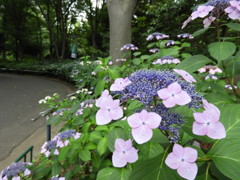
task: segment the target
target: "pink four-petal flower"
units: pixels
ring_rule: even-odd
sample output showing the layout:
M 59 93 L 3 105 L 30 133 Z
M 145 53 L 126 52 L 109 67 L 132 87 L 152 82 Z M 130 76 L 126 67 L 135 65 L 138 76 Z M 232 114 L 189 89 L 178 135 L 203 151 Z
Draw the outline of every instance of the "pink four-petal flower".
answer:
M 197 159 L 197 152 L 195 149 L 188 147 L 183 148 L 181 145 L 175 144 L 173 147 L 173 152 L 170 153 L 167 157 L 165 161 L 166 165 L 172 169 L 177 169 L 178 174 L 182 177 L 187 179 L 191 180 L 195 179 L 196 176 L 198 171 L 198 168 L 195 162 Z
M 108 90 L 104 90 L 101 95 L 96 101 L 95 105 L 98 107 L 100 107 L 100 106 L 105 104 L 107 101 L 112 100 L 113 100 L 112 96 L 110 94 L 109 96 L 109 91 Z
M 123 110 L 120 106 L 120 100 L 116 100 L 108 99 L 103 103 L 103 101 L 100 105 L 100 108 L 96 114 L 96 123 L 99 125 L 103 125 L 107 124 L 113 120 L 116 120 L 121 118 L 122 116 L 123 118 Z
M 132 148 L 132 144 L 131 140 L 128 140 L 126 141 L 122 139 L 116 139 L 115 142 L 115 151 L 113 152 L 112 161 L 114 167 L 123 167 L 128 163 L 133 163 L 137 161 L 138 159 L 138 153 L 137 155 L 138 150 L 136 150 L 133 146 Z
M 196 81 L 193 77 L 192 75 L 191 75 L 187 72 L 183 70 L 173 69 L 177 74 L 181 75 L 183 79 L 184 79 L 188 82 L 193 83 L 191 82 L 196 82 Z
M 153 134 L 152 129 L 158 128 L 162 119 L 161 116 L 154 112 L 147 112 L 146 110 L 142 110 L 140 113 L 136 113 L 128 117 L 128 123 L 132 129 L 132 134 L 134 139 L 138 144 L 142 144 L 150 140 L 151 139 Z
M 121 91 L 125 89 L 125 87 L 129 85 L 130 83 L 131 85 L 131 81 L 127 78 L 122 79 L 124 78 L 117 78 L 114 83 L 114 84 L 111 85 L 110 90 L 113 91 Z
M 174 107 L 176 105 L 185 105 L 191 102 L 191 98 L 188 94 L 188 93 L 181 89 L 181 86 L 176 82 L 175 82 L 171 84 L 166 88 L 164 88 L 160 90 L 157 92 L 159 97 L 163 100 L 163 104 L 168 108 Z
M 199 17 L 202 18 L 203 18 L 208 15 L 210 11 L 212 11 L 214 7 L 212 6 L 199 6 L 196 11 L 194 11 L 191 15 L 191 19 L 193 20 Z
M 226 133 L 225 128 L 221 122 L 219 122 L 220 115 L 216 110 L 211 107 L 211 109 L 209 110 L 207 110 L 202 113 L 194 113 L 194 117 L 195 121 L 193 124 L 193 128 L 192 130 L 194 134 L 201 136 L 207 135 L 209 137 L 213 139 L 222 139 L 226 137 Z

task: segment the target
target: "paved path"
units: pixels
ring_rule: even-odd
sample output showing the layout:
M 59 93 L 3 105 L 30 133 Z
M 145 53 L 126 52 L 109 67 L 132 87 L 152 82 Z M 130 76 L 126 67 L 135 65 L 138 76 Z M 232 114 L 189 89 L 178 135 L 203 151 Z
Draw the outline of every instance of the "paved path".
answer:
M 57 80 L 31 76 L 17 75 L 4 73 L 0 73 L 0 162 L 7 158 L 13 149 L 16 147 L 27 138 L 33 134 L 36 130 L 45 125 L 44 119 L 40 119 L 34 122 L 30 120 L 43 110 L 38 103 L 38 101 L 48 95 L 52 95 L 54 93 L 59 93 L 63 98 L 68 94 L 73 92 L 73 88 L 67 84 Z M 45 131 L 43 135 L 45 137 Z M 19 152 L 19 155 L 23 152 Z

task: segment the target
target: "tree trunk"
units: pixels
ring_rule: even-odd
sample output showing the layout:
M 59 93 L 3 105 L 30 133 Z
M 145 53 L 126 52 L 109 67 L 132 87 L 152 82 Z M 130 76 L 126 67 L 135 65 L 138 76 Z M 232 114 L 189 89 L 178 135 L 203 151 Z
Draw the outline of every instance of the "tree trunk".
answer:
M 131 43 L 131 22 L 135 7 L 136 7 L 137 1 L 138 0 L 107 0 L 107 4 L 109 17 L 110 25 L 110 55 L 112 58 L 113 64 L 117 64 L 120 63 L 115 60 L 121 58 L 123 54 L 120 50 L 121 47 L 126 44 Z

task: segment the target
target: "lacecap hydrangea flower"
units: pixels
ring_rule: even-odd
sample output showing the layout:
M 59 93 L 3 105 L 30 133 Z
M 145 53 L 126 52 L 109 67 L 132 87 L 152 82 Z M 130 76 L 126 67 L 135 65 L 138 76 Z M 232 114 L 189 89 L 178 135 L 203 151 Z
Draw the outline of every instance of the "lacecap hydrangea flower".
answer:
M 122 79 L 124 78 L 117 78 L 114 83 L 114 84 L 111 85 L 110 90 L 111 91 L 121 91 L 125 89 L 125 87 L 129 85 L 130 83 L 131 85 L 131 81 L 127 78 Z
M 24 178 L 25 176 L 29 176 L 31 173 L 31 171 L 26 167 L 32 164 L 31 163 L 21 162 L 14 162 L 13 164 L 9 166 L 1 172 L 0 177 L 1 180 L 7 180 L 11 178 L 13 179 L 11 180 L 19 180 L 21 179 L 20 174 L 23 174 Z
M 201 103 L 202 98 L 196 91 L 194 85 L 186 81 L 178 76 L 178 74 L 172 71 L 168 70 L 161 71 L 159 70 L 139 70 L 134 73 L 133 73 L 128 77 L 129 79 L 132 83 L 125 87 L 125 89 L 121 91 L 116 91 L 115 94 L 121 95 L 119 100 L 123 101 L 127 99 L 136 99 L 140 101 L 145 105 L 149 105 L 153 100 L 155 96 L 158 97 L 158 96 L 157 92 L 162 89 L 166 88 L 171 84 L 175 82 L 177 82 L 180 86 L 182 90 L 183 91 L 184 91 L 190 96 L 191 100 L 188 104 L 189 107 L 199 108 L 201 106 L 202 102 Z
M 157 33 L 153 33 L 148 36 L 146 40 L 150 41 L 151 40 L 155 39 L 158 40 L 162 39 L 167 38 L 170 36 L 162 33 L 155 32 Z
M 153 65 L 157 64 L 161 64 L 159 65 L 168 64 L 176 64 L 180 63 L 180 60 L 171 56 L 165 56 L 161 57 L 160 59 L 158 59 L 151 64 L 155 64 Z
M 193 39 L 195 37 L 191 36 L 193 35 L 188 33 L 185 33 L 177 35 L 178 38 L 189 39 Z
M 121 48 L 120 50 L 122 51 L 123 50 L 138 50 L 138 49 L 135 45 L 131 44 L 126 44 L 122 47 Z

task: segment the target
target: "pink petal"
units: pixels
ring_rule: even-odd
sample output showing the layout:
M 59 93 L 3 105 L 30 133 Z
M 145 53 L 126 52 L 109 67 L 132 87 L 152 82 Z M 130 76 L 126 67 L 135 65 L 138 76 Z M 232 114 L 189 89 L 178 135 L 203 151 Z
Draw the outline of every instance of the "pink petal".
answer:
M 201 136 L 207 135 L 208 133 L 208 126 L 206 124 L 202 124 L 197 122 L 194 122 L 193 125 L 192 130 L 193 134 Z
M 231 13 L 236 9 L 230 6 L 226 8 L 225 11 L 227 13 Z
M 157 128 L 158 128 L 160 124 L 162 119 L 160 115 L 154 112 L 149 112 L 148 115 L 149 113 L 147 120 L 145 122 L 148 127 L 152 129 Z
M 199 123 L 205 123 L 206 122 L 208 117 L 208 113 L 200 113 L 196 112 L 198 113 L 193 113 L 195 121 Z
M 115 120 L 119 119 L 123 117 L 123 109 L 119 106 L 118 108 L 112 109 L 111 109 L 109 113 L 111 118 L 111 119 Z
M 126 159 L 126 155 L 121 152 L 114 151 L 113 154 L 112 158 L 112 162 L 114 167 L 124 167 L 127 163 Z
M 169 98 L 165 100 L 163 100 L 163 105 L 164 103 L 165 107 L 170 108 L 175 106 L 176 104 L 175 98 L 169 97 L 171 98 Z
M 112 96 L 108 95 L 110 96 L 102 96 L 98 99 L 96 101 L 96 106 L 99 107 L 105 107 L 106 105 L 109 101 L 113 101 Z
M 141 123 L 139 115 L 141 113 L 136 113 L 134 114 L 129 117 L 128 118 L 128 122 L 129 126 L 133 128 L 137 128 L 137 127 L 141 126 Z
M 126 142 L 122 139 L 119 138 L 115 140 L 115 145 L 114 143 L 115 151 L 122 151 L 126 150 L 125 143 Z
M 179 157 L 177 158 L 181 160 L 183 156 L 184 152 L 184 148 L 180 145 L 178 144 L 174 144 L 173 149 L 173 153 L 174 153 L 176 157 Z
M 150 129 L 145 125 L 143 125 L 135 129 L 132 129 L 132 134 L 134 139 L 138 144 L 142 144 L 148 141 L 152 138 L 153 133 L 151 129 Z
M 199 13 L 199 17 L 203 18 L 209 14 L 209 12 L 207 11 L 203 11 Z
M 220 122 L 215 122 L 217 123 L 212 123 L 208 130 L 207 136 L 213 139 L 222 139 L 226 137 L 226 131 L 224 125 Z
M 112 119 L 111 118 L 108 110 L 99 109 L 97 113 L 96 114 L 96 121 L 97 125 L 104 125 L 109 123 L 109 121 L 110 123 Z
M 31 174 L 31 171 L 29 169 L 25 169 L 24 174 L 24 176 L 27 176 Z
M 235 9 L 232 13 L 228 14 L 229 18 L 233 19 L 234 20 L 239 18 L 239 12 L 236 10 Z
M 191 15 L 191 20 L 193 20 L 199 17 L 199 12 L 198 11 L 194 11 Z
M 197 167 L 196 163 L 191 163 L 185 162 L 183 163 L 182 163 L 180 167 L 177 171 L 180 176 L 189 180 L 194 180 L 196 176 L 198 171 L 198 167 Z
M 169 98 L 171 95 L 171 94 L 168 89 L 169 88 L 163 88 L 165 89 L 160 89 L 157 93 L 160 98 L 164 100 Z
M 178 93 L 182 91 L 180 90 L 182 90 L 180 85 L 176 82 L 173 83 L 168 86 L 169 93 L 173 94 L 177 94 Z
M 132 148 L 132 140 L 130 139 L 126 141 L 125 142 L 125 149 L 128 150 Z
M 123 85 L 119 84 L 112 84 L 110 88 L 110 91 L 121 91 L 125 89 L 125 87 Z
M 181 93 L 180 93 L 174 96 L 176 97 L 174 97 L 175 99 L 176 104 L 181 105 L 185 105 L 189 103 L 190 101 L 191 103 L 191 98 L 188 94 L 188 93 L 182 90 Z
M 148 119 L 149 114 L 144 108 L 139 114 L 140 119 L 143 120 Z
M 196 150 L 192 148 L 188 147 L 185 147 L 184 149 L 184 153 L 183 157 L 186 161 L 191 162 L 195 162 L 197 160 L 198 154 Z
M 131 150 L 126 151 L 126 161 L 129 163 L 133 163 L 137 161 L 138 160 L 138 156 L 137 152 L 139 152 L 134 148 L 129 149 Z
M 177 157 L 172 151 L 167 157 L 165 161 L 166 165 L 172 169 L 178 169 L 180 167 L 181 163 L 181 159 L 178 158 L 180 157 Z
M 231 0 L 230 3 L 230 5 L 235 7 L 239 6 L 239 2 L 237 1 Z

